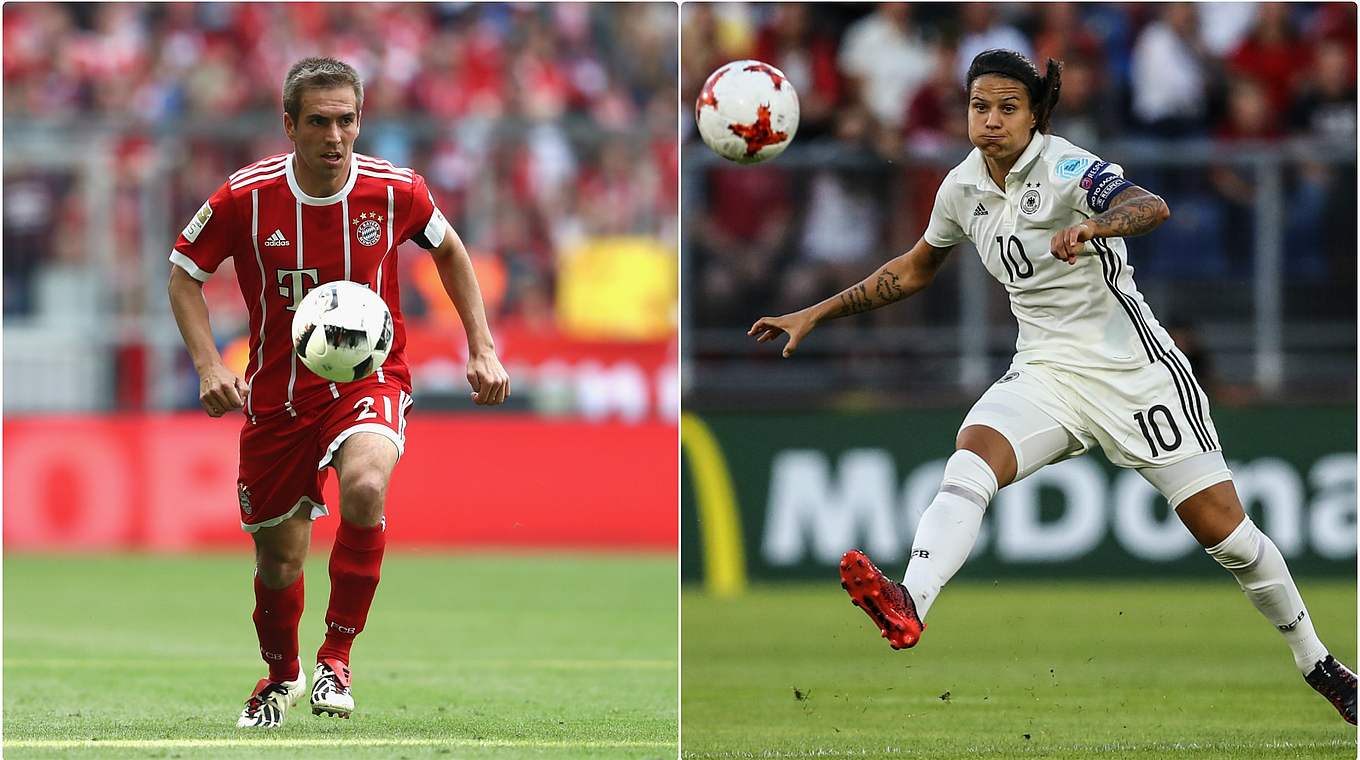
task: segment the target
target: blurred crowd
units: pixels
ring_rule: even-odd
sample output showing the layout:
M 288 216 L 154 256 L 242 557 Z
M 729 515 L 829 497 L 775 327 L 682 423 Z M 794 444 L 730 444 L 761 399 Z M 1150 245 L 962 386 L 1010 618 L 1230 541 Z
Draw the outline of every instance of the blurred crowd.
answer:
M 1034 60 L 1041 70 L 1049 57 L 1063 61 L 1063 90 L 1053 129 L 1079 145 L 1130 134 L 1160 137 L 1204 136 L 1231 140 L 1274 139 L 1294 134 L 1352 139 L 1355 134 L 1356 6 L 1352 3 L 1075 3 L 686 4 L 683 24 L 684 92 L 696 95 L 706 75 L 727 60 L 749 56 L 779 66 L 799 88 L 802 110 L 799 138 L 864 137 L 891 155 L 903 143 L 926 143 L 946 137 L 965 138 L 963 82 L 974 55 L 991 47 L 1017 50 Z
M 645 236 L 673 249 L 677 225 L 676 45 L 678 9 L 670 4 L 334 3 L 34 3 L 5 5 L 3 34 L 4 116 L 7 129 L 65 130 L 108 147 L 118 188 L 109 240 L 115 265 L 115 311 L 138 314 L 147 298 L 159 298 L 164 281 L 146 282 L 139 260 L 149 248 L 167 253 L 177 232 L 229 173 L 259 157 L 289 150 L 280 119 L 282 78 L 292 62 L 309 55 L 336 56 L 354 65 L 366 85 L 362 132 L 356 148 L 423 173 L 437 202 L 473 252 L 494 320 L 551 326 L 561 255 L 591 241 L 618 236 Z M 30 314 L 39 306 L 43 270 L 91 262 L 84 225 L 95 215 L 71 173 L 7 168 L 5 180 L 4 250 L 5 314 Z M 166 229 L 140 230 L 143 181 L 168 161 L 172 208 Z M 402 305 L 416 318 L 427 312 L 453 317 L 428 270 L 409 271 L 404 262 L 402 275 L 415 283 Z
M 939 180 L 967 151 L 964 80 L 971 58 L 987 48 L 1008 48 L 1029 55 L 1042 72 L 1049 57 L 1063 62 L 1061 98 L 1050 131 L 1101 155 L 1103 147 L 1140 141 L 1165 157 L 1167 141 L 1201 141 L 1220 157 L 1244 147 L 1273 151 L 1287 139 L 1314 140 L 1333 148 L 1287 163 L 1281 184 L 1282 237 L 1289 245 L 1285 267 L 1291 282 L 1355 282 L 1356 8 L 1355 3 L 1120 3 L 686 3 L 682 10 L 682 95 L 692 103 L 708 74 L 729 59 L 756 58 L 780 67 L 798 89 L 802 116 L 795 143 L 785 157 L 755 168 L 716 166 L 702 173 L 701 207 L 687 210 L 696 321 L 700 327 L 748 324 L 755 315 L 794 309 L 833 294 L 916 242 L 926 222 Z M 1141 167 L 1133 156 L 1102 155 L 1124 165 L 1131 179 L 1168 198 L 1173 219 L 1136 250 L 1140 281 L 1228 278 L 1252 278 L 1260 179 L 1250 168 L 1188 160 L 1178 167 L 1164 160 Z M 1337 308 L 1354 315 L 1354 288 Z M 686 128 L 686 148 L 700 144 L 691 122 Z M 798 153 L 836 158 L 798 161 Z M 921 167 L 921 156 L 936 157 L 935 166 Z

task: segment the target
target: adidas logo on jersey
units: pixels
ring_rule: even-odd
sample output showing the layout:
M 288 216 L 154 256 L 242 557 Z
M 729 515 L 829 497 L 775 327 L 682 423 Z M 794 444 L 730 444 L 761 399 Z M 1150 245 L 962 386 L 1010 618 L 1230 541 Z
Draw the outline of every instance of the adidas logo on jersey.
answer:
M 983 204 L 979 203 L 973 213 L 973 217 L 989 215 Z
M 290 242 L 279 229 L 276 229 L 263 244 L 266 246 L 286 246 L 290 245 Z

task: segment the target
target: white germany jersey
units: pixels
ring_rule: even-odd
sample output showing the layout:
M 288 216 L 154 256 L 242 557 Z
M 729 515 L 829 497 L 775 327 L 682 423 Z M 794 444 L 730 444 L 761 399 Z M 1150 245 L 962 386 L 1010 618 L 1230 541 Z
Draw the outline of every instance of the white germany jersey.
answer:
M 1142 367 L 1160 359 L 1174 345 L 1136 289 L 1121 237 L 1086 242 L 1075 266 L 1053 257 L 1048 249 L 1053 234 L 1100 212 L 1123 185 L 1121 166 L 1109 163 L 1057 136 L 1036 134 L 1006 177 L 1004 192 L 989 178 L 981 152 L 975 149 L 947 175 L 939 189 L 924 240 L 934 247 L 948 248 L 968 239 L 975 245 L 988 271 L 1007 288 L 1012 311 L 1019 323 L 1015 363 L 1043 362 L 1062 366 L 1119 369 Z

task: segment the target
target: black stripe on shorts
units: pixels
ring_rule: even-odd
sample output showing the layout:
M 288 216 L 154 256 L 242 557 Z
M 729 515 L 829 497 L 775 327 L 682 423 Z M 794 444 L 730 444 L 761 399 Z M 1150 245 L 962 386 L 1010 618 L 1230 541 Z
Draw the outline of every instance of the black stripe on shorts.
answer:
M 1128 316 L 1138 334 L 1149 359 L 1149 363 L 1159 362 L 1167 369 L 1171 376 L 1183 412 L 1202 451 L 1206 452 L 1216 447 L 1204 421 L 1204 414 L 1197 391 L 1198 387 L 1189 371 L 1181 364 L 1176 356 L 1159 344 L 1131 296 L 1121 291 L 1117 285 L 1117 278 L 1122 268 L 1122 261 L 1104 239 L 1092 239 L 1092 243 L 1100 256 L 1105 283 Z

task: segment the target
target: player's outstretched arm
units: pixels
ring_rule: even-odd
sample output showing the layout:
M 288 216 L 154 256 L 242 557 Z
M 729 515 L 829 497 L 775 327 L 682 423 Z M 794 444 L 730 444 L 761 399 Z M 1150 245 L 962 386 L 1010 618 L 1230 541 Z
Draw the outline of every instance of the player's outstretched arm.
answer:
M 927 287 L 933 280 L 948 254 L 949 248 L 935 248 L 922 239 L 909 251 L 889 261 L 864 280 L 834 296 L 800 311 L 776 317 L 761 317 L 747 332 L 761 343 L 772 340 L 784 333 L 790 337 L 782 353 L 785 358 L 791 356 L 804 336 L 824 320 L 862 313 L 906 298 Z
M 208 310 L 202 291 L 202 284 L 178 266 L 172 264 L 168 287 L 169 299 L 175 319 L 200 379 L 200 404 L 211 417 L 220 417 L 229 411 L 243 407 L 249 391 L 243 379 L 224 365 L 212 335 Z
M 431 253 L 444 288 L 460 317 L 465 331 L 469 348 L 467 379 L 473 390 L 472 399 L 479 405 L 495 405 L 503 403 L 510 393 L 509 377 L 498 358 L 485 314 L 483 301 L 470 258 L 461 240 L 451 226 L 446 226 L 443 241 Z
M 1118 193 L 1112 201 L 1112 206 L 1104 212 L 1073 226 L 1060 230 L 1051 240 L 1050 251 L 1057 258 L 1073 265 L 1085 242 L 1096 238 L 1125 237 L 1147 234 L 1171 216 L 1169 208 L 1163 199 L 1136 185 L 1131 185 Z

